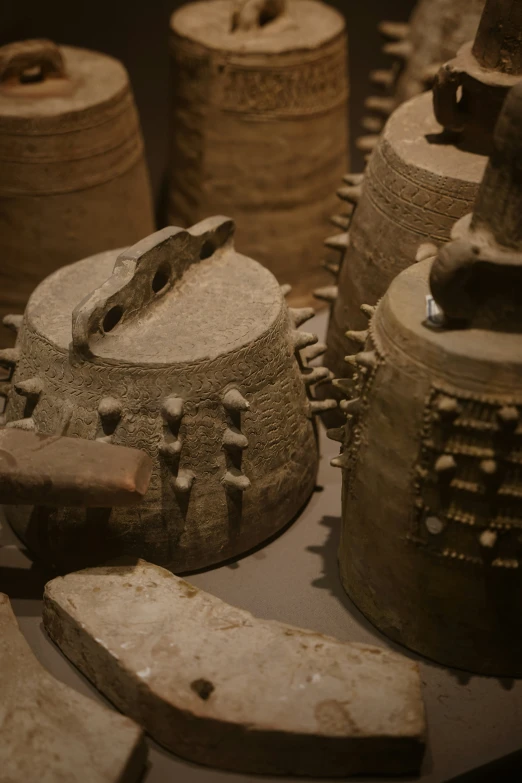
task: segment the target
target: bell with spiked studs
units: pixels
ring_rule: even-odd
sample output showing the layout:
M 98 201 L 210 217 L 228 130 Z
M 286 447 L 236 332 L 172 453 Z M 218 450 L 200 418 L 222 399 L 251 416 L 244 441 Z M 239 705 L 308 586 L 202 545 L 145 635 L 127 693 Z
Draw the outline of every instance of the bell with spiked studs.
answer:
M 375 311 L 365 351 L 374 353 L 374 361 L 356 381 L 355 397 L 342 405 L 352 422 L 342 445 L 343 506 L 339 561 L 343 585 L 355 604 L 380 629 L 397 642 L 441 664 L 482 674 L 510 677 L 522 677 L 522 460 L 522 187 L 522 86 L 521 82 L 510 91 L 496 127 L 492 152 L 472 213 L 455 223 L 450 241 L 439 248 L 436 255 L 411 266 L 396 277 Z M 427 297 L 435 300 L 440 312 L 436 320 L 426 306 Z
M 12 506 L 7 511 L 12 526 L 32 551 L 64 570 L 97 564 L 116 556 L 137 556 L 179 571 L 198 568 L 235 556 L 257 545 L 287 525 L 305 503 L 315 486 L 319 457 L 314 416 L 336 407 L 335 399 L 316 400 L 316 388 L 330 379 L 330 371 L 314 362 L 327 349 L 312 332 L 303 328 L 314 315 L 313 308 L 289 308 L 284 296 L 289 293 L 262 264 L 237 253 L 233 244 L 234 222 L 226 217 L 209 218 L 187 230 L 169 227 L 146 238 L 124 252 L 109 251 L 65 267 L 41 283 L 33 294 L 23 319 L 8 316 L 6 325 L 19 330 L 15 347 L 0 351 L 0 363 L 9 378 L 0 384 L 0 397 L 8 400 L 5 414 L 8 427 L 142 448 L 152 457 L 153 468 L 149 491 L 139 506 L 108 509 L 49 508 Z

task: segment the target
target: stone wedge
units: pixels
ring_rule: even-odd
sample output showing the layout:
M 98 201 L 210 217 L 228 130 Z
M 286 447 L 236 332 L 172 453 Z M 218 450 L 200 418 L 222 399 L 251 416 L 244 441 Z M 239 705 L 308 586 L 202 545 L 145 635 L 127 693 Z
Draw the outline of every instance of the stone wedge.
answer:
M 325 636 L 272 621 L 261 620 L 202 591 L 161 568 L 139 560 L 133 564 L 89 569 L 51 580 L 45 588 L 43 619 L 47 631 L 67 657 L 123 712 L 138 721 L 155 740 L 181 756 L 203 764 L 236 771 L 324 776 L 342 776 L 366 773 L 413 773 L 419 769 L 424 747 L 424 713 L 417 665 L 395 654 L 373 646 L 343 643 Z
M 51 505 L 66 504 L 90 507 L 126 506 L 140 503 L 147 490 L 151 476 L 152 464 L 149 456 L 141 450 L 91 441 L 85 439 L 26 432 L 16 428 L 5 428 L 0 431 L 0 503 L 7 504 L 13 503 Z
M 7 596 L 0 592 L 0 780 L 4 783 L 29 783 L 36 780 L 40 783 L 132 783 L 139 780 L 146 758 L 146 747 L 141 729 L 132 721 L 80 694 L 53 678 L 37 661 L 19 629 Z

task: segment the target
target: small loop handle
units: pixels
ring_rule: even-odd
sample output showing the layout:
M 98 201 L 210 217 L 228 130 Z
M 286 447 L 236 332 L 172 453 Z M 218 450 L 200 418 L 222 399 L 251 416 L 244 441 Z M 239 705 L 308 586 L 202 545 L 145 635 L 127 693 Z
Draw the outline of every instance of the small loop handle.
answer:
M 231 31 L 250 31 L 262 27 L 283 15 L 286 11 L 287 4 L 286 0 L 236 0 L 232 17 Z
M 8 44 L 0 48 L 0 84 L 10 81 L 14 81 L 21 84 L 39 82 L 49 78 L 67 78 L 63 56 L 58 46 L 50 40 L 44 39 L 34 39 Z
M 455 67 L 451 61 L 440 68 L 435 78 L 433 86 L 433 103 L 434 113 L 437 120 L 445 129 L 457 132 L 463 130 L 465 122 L 465 115 L 460 106 L 458 98 L 458 91 L 463 82 L 463 72 Z
M 474 311 L 475 305 L 473 288 L 469 284 L 472 279 L 477 259 L 470 242 L 465 239 L 456 239 L 441 247 L 431 267 L 429 280 L 431 293 L 447 319 L 451 321 L 465 320 Z

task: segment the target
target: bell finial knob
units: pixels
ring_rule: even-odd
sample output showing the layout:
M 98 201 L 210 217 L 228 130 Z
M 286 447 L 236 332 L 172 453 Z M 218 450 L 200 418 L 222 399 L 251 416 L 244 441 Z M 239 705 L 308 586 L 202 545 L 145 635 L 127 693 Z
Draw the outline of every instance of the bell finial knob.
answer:
M 522 3 L 518 0 L 487 0 L 482 15 L 472 50 L 473 55 L 482 67 L 508 74 L 518 75 L 522 74 Z

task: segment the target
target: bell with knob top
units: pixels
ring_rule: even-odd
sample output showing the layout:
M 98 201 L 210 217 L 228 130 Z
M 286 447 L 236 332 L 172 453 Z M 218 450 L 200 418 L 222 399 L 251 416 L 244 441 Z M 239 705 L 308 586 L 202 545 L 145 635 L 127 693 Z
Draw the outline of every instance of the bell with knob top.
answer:
M 336 200 L 335 189 L 347 167 L 348 140 L 347 123 L 348 82 L 346 29 L 343 17 L 333 8 L 317 0 L 204 0 L 183 5 L 172 15 L 170 41 L 172 64 L 172 114 L 168 220 L 174 225 L 190 225 L 213 213 L 229 214 L 238 225 L 237 247 L 261 262 L 282 282 L 292 284 L 290 303 L 299 306 L 313 304 L 313 289 L 328 282 L 326 274 L 316 263 Z
M 132 243 L 154 230 L 151 194 L 139 121 L 127 73 L 121 63 L 109 56 L 75 47 L 58 46 L 48 40 L 29 40 L 0 47 L 0 282 L 0 318 L 12 312 L 22 312 L 31 293 L 37 284 L 57 268 L 99 251 Z M 8 334 L 0 331 L 0 348 L 12 345 Z
M 522 286 L 522 87 L 521 83 L 510 91 L 495 131 L 493 151 L 472 213 L 456 222 L 450 242 L 439 249 L 436 257 L 408 267 L 395 279 L 377 307 L 363 352 L 351 357 L 356 370 L 356 398 L 341 403 L 349 418 L 342 434 L 343 516 L 339 560 L 343 585 L 360 610 L 389 637 L 442 664 L 489 675 L 522 676 L 522 324 L 520 297 Z
M 343 238 L 344 246 L 330 316 L 325 363 L 337 377 L 349 377 L 353 370 L 343 357 L 358 350 L 368 327 L 367 317 L 361 310 L 362 305 L 375 305 L 398 273 L 411 264 L 433 254 L 433 247 L 449 240 L 452 224 L 471 209 L 490 151 L 494 124 L 509 88 L 518 82 L 522 75 L 521 51 L 522 17 L 510 16 L 501 0 L 488 0 L 474 44 L 464 45 L 457 56 L 439 71 L 433 90 L 434 112 L 431 107 L 432 96 L 426 93 L 403 104 L 390 118 L 368 165 L 364 179 L 339 190 L 340 198 L 357 204 L 349 230 L 327 242 Z M 503 52 L 501 58 L 485 60 L 482 53 L 486 50 Z
M 262 542 L 289 522 L 307 500 L 315 485 L 318 460 L 314 415 L 337 404 L 332 400 L 316 400 L 311 391 L 316 384 L 332 377 L 324 367 L 308 367 L 308 357 L 324 353 L 315 336 L 297 328 L 315 314 L 312 308 L 289 309 L 279 284 L 268 270 L 234 250 L 232 220 L 213 217 L 189 229 L 166 228 L 124 251 L 105 252 L 60 269 L 37 288 L 29 301 L 14 350 L 0 352 L 0 362 L 11 369 L 5 426 L 143 449 L 154 461 L 149 490 L 137 507 L 96 509 L 11 506 L 7 515 L 14 529 L 35 553 L 65 571 L 122 555 L 137 556 L 181 571 L 199 568 L 235 556 Z

